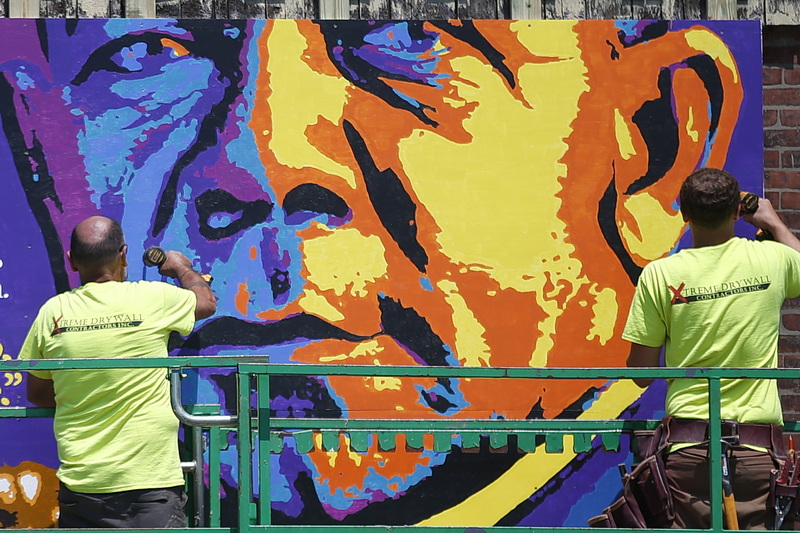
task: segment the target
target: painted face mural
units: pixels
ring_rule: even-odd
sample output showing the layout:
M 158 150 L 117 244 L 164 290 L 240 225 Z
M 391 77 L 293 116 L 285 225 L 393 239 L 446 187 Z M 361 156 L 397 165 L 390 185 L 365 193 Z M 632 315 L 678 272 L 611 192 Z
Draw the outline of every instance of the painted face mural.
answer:
M 679 247 L 685 229 L 675 203 L 682 179 L 699 166 L 726 167 L 750 190 L 761 190 L 760 36 L 758 22 L 706 23 L 630 21 L 192 21 L 120 20 L 0 20 L 0 158 L 3 182 L 0 284 L 5 299 L 0 340 L 13 358 L 36 309 L 49 295 L 78 285 L 64 262 L 64 244 L 77 221 L 96 213 L 120 220 L 129 244 L 130 279 L 157 279 L 157 272 L 133 264 L 151 244 L 185 252 L 197 269 L 213 275 L 219 311 L 187 338 L 173 338 L 172 354 L 269 354 L 271 361 L 332 364 L 557 367 L 622 366 L 629 348 L 619 338 L 638 274 L 645 264 Z M 426 449 L 378 450 L 298 453 L 288 438 L 284 451 L 271 457 L 275 523 L 395 523 L 580 526 L 610 502 L 618 488 L 615 465 L 628 459 L 625 453 L 537 453 L 439 453 Z M 282 417 L 500 418 L 659 417 L 660 387 L 645 394 L 630 382 L 363 378 L 275 377 L 271 385 L 273 412 Z M 184 399 L 234 410 L 234 375 L 209 369 L 191 376 Z M 5 420 L 41 440 L 41 451 L 15 437 L 3 462 L 37 461 L 49 476 L 57 465 L 46 422 Z M 4 384 L 3 401 L 22 404 L 23 380 Z M 236 489 L 236 472 L 226 470 L 226 487 Z

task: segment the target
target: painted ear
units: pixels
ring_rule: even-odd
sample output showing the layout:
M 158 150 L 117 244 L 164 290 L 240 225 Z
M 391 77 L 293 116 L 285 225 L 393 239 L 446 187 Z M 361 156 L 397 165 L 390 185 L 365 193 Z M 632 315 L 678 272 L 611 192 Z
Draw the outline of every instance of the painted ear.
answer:
M 684 231 L 685 224 L 675 204 L 681 184 L 690 173 L 701 167 L 723 167 L 738 118 L 743 92 L 736 63 L 726 44 L 714 33 L 705 28 L 693 28 L 688 30 L 670 33 L 621 52 L 620 63 L 630 59 L 632 65 L 622 65 L 621 74 L 631 94 L 615 112 L 615 129 L 618 151 L 615 161 L 616 216 L 622 239 L 631 257 L 639 266 L 670 252 Z M 638 72 L 631 71 L 638 65 Z

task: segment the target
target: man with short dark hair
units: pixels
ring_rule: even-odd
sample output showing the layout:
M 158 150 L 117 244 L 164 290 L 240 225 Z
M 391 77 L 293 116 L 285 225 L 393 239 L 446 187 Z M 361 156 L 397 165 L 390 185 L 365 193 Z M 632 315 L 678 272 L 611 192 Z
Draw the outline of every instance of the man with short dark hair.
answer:
M 665 346 L 665 362 L 667 367 L 730 367 L 773 368 L 777 366 L 780 308 L 786 298 L 800 296 L 800 242 L 780 219 L 767 199 L 760 199 L 757 212 L 742 217 L 759 228 L 770 231 L 778 242 L 761 242 L 735 237 L 733 224 L 740 216 L 740 194 L 738 182 L 725 171 L 709 168 L 698 170 L 687 178 L 680 189 L 681 212 L 692 231 L 693 247 L 647 265 L 641 274 L 623 336 L 632 343 L 627 365 L 634 367 L 658 367 L 661 348 Z M 732 446 L 731 473 L 739 523 L 741 529 L 767 529 L 773 525 L 771 510 L 767 507 L 771 470 L 777 467 L 776 458 L 784 455 L 780 427 L 783 423 L 780 400 L 775 380 L 727 379 L 721 383 L 721 419 L 739 424 L 728 424 L 739 436 L 739 445 Z M 707 442 L 703 442 L 709 416 L 707 382 L 703 379 L 678 379 L 668 381 L 665 424 L 669 437 L 665 467 L 676 515 L 676 528 L 710 528 L 710 520 Z M 640 379 L 636 383 L 646 387 L 652 380 Z
M 28 399 L 36 405 L 56 408 L 54 427 L 60 460 L 59 527 L 104 528 L 120 527 L 135 528 L 186 527 L 184 481 L 177 446 L 178 422 L 170 408 L 169 385 L 163 368 L 31 371 L 28 378 Z M 212 291 L 183 254 L 168 250 L 160 274 L 178 279 L 183 289 L 163 282 L 126 282 L 127 252 L 122 229 L 116 221 L 95 215 L 78 224 L 72 233 L 69 260 L 71 267 L 80 274 L 81 287 L 53 297 L 42 306 L 21 349 L 20 359 L 127 357 L 167 357 L 167 340 L 172 330 L 185 335 L 192 331 L 195 321 L 212 315 L 217 307 Z

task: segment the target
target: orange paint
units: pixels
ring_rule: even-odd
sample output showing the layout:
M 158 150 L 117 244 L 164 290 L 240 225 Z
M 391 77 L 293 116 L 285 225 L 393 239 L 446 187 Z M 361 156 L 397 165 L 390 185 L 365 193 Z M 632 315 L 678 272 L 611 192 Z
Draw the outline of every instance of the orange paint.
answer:
M 248 286 L 246 280 L 245 283 L 238 283 L 238 291 L 235 297 L 235 305 L 238 312 L 246 316 L 248 313 L 248 306 L 250 298 L 250 294 L 248 290 Z

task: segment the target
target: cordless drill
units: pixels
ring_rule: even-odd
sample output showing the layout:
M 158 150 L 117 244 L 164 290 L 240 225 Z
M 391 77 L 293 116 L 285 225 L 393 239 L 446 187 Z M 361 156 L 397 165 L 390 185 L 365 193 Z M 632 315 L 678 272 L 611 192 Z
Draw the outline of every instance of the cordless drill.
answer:
M 759 203 L 759 197 L 753 193 L 744 191 L 740 191 L 740 198 L 741 212 L 747 214 L 755 213 L 758 209 Z M 760 241 L 767 240 L 774 240 L 774 236 L 768 231 L 759 228 L 756 234 L 756 239 Z
M 142 260 L 145 265 L 149 267 L 155 266 L 160 268 L 166 260 L 166 253 L 162 248 L 155 246 L 151 246 L 145 250 Z M 209 285 L 213 279 L 212 275 L 200 273 L 200 275 Z

